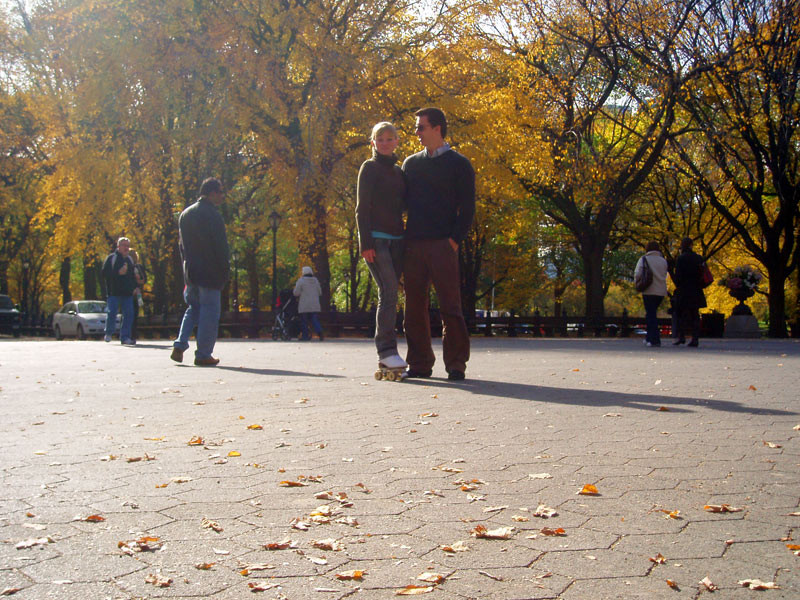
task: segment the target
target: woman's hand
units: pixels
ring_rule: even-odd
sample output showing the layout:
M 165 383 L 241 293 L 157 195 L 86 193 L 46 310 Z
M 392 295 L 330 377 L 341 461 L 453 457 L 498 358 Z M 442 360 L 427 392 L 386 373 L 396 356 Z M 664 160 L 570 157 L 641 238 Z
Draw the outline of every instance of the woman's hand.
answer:
M 372 263 L 375 261 L 376 253 L 374 249 L 367 249 L 363 251 L 362 251 L 361 255 L 368 263 Z

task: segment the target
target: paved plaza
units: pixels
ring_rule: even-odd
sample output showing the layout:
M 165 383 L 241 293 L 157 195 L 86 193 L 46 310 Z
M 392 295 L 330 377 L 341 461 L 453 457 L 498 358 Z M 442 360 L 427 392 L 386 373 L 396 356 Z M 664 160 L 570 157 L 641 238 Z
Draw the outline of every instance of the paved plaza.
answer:
M 168 341 L 143 341 L 134 349 L 100 342 L 0 340 L 0 591 L 17 600 L 174 598 L 319 600 L 396 598 L 400 592 L 442 600 L 758 598 L 800 599 L 800 344 L 794 341 L 702 340 L 700 349 L 665 347 L 647 350 L 639 339 L 474 339 L 466 382 L 447 382 L 438 345 L 434 378 L 396 383 L 374 381 L 375 352 L 371 340 L 347 339 L 305 343 L 222 339 L 216 349 L 220 367 L 202 368 L 170 362 Z

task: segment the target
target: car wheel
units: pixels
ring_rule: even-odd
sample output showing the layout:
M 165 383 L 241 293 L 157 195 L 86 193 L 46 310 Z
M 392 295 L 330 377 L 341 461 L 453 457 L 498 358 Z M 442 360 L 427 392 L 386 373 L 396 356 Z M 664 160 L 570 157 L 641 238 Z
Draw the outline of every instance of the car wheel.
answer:
M 63 339 L 63 337 L 60 326 L 56 325 L 54 329 L 55 337 L 58 341 Z
M 78 323 L 77 330 L 77 336 L 79 340 L 84 340 L 86 339 L 86 335 L 82 325 Z

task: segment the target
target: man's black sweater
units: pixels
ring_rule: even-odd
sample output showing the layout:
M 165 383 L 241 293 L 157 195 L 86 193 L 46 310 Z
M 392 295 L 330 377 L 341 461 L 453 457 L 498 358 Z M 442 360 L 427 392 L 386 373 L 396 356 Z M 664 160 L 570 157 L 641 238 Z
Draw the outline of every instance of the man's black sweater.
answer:
M 459 243 L 467 236 L 475 211 L 475 174 L 470 162 L 466 157 L 451 149 L 434 158 L 428 157 L 426 149 L 405 159 L 402 169 L 406 173 L 408 218 L 406 226 L 406 239 L 443 239 L 450 238 Z

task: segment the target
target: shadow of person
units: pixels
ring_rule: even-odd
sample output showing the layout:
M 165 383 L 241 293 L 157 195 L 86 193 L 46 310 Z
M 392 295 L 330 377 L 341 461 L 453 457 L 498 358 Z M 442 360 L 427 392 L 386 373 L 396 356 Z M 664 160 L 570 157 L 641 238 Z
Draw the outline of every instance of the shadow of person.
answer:
M 661 411 L 666 410 L 678 413 L 692 413 L 701 408 L 725 412 L 745 414 L 787 416 L 800 414 L 796 412 L 776 409 L 753 407 L 734 401 L 644 394 L 636 394 L 599 390 L 553 387 L 511 382 L 506 382 L 481 379 L 470 379 L 454 382 L 438 379 L 406 380 L 412 385 L 417 384 L 445 388 L 454 388 L 487 396 L 567 405 L 615 408 L 631 408 L 649 411 Z

